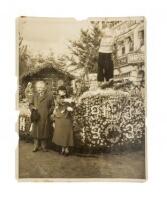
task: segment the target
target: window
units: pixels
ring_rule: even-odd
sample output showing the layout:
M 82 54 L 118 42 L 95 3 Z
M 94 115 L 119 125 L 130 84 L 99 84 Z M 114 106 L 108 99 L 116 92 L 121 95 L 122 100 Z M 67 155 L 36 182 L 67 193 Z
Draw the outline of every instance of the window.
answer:
M 140 47 L 144 46 L 144 30 L 142 30 L 138 32 L 138 36 L 140 45 Z
M 126 54 L 125 53 L 125 47 L 123 45 L 122 50 L 122 55 Z
M 133 51 L 134 47 L 134 42 L 133 44 L 132 38 L 133 37 L 129 36 L 125 39 L 125 50 L 126 54 L 127 54 L 132 51 Z

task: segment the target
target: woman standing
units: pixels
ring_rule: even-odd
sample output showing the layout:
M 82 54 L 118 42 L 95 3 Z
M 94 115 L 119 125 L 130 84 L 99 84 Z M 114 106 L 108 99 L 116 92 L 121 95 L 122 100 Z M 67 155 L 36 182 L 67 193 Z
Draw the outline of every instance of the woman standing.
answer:
M 73 110 L 69 101 L 67 98 L 67 92 L 65 87 L 64 86 L 60 86 L 58 89 L 58 93 L 57 98 L 56 105 L 53 113 L 54 117 L 54 128 L 55 128 L 53 137 L 52 142 L 61 147 L 61 149 L 60 153 L 65 155 L 69 155 L 69 147 L 72 147 L 73 145 L 73 139 L 72 120 L 72 115 L 71 113 Z

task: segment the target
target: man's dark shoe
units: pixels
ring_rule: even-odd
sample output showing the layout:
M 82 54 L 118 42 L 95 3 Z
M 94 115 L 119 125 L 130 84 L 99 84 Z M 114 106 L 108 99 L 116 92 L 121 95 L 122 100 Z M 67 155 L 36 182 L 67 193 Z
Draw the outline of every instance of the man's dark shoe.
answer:
M 34 153 L 38 151 L 38 148 L 34 148 L 32 152 L 34 152 Z

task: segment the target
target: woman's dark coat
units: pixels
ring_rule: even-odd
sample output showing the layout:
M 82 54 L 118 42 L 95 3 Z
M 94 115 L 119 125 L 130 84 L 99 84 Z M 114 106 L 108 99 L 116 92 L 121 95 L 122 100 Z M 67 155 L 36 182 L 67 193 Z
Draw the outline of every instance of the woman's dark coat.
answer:
M 73 146 L 74 144 L 73 137 L 72 122 L 72 118 L 70 112 L 69 113 L 66 109 L 62 114 L 62 108 L 58 107 L 56 110 L 55 119 L 55 128 L 52 141 L 56 144 L 60 146 L 66 147 Z

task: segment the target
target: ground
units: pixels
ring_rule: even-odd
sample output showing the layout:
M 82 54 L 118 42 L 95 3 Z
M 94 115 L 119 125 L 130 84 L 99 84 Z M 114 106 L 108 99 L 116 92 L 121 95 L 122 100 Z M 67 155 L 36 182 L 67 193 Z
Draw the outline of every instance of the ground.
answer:
M 49 152 L 41 152 L 41 151 L 34 153 L 32 152 L 33 144 L 21 141 L 19 145 L 19 178 L 116 178 L 145 179 L 145 160 L 144 151 L 126 152 L 114 155 L 109 153 L 97 155 L 85 155 L 77 154 L 65 157 L 50 149 Z

